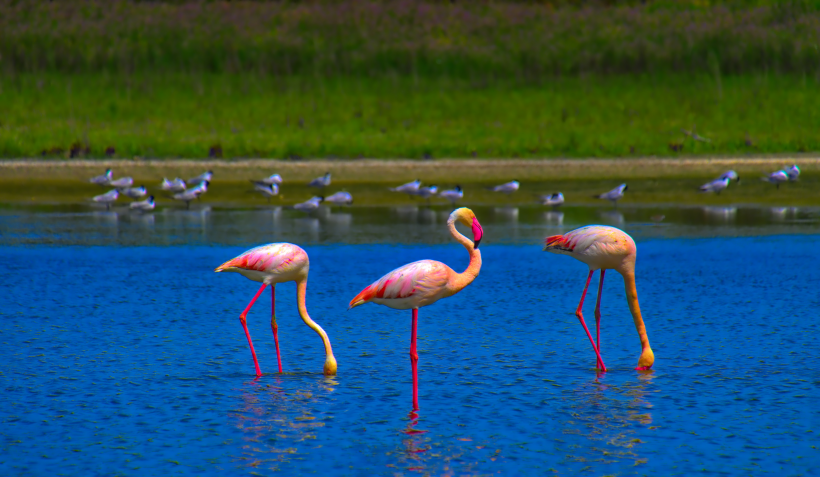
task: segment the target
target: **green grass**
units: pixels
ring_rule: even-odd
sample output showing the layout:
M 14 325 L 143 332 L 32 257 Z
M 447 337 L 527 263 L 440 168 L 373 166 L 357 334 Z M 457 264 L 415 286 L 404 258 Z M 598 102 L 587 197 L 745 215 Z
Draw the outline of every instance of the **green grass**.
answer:
M 74 142 L 90 146 L 90 157 L 102 157 L 107 146 L 116 148 L 116 157 L 207 157 L 210 147 L 220 144 L 224 157 L 321 158 L 566 157 L 675 156 L 670 144 L 683 144 L 683 154 L 793 153 L 820 150 L 820 98 L 817 81 L 807 77 L 754 75 L 722 77 L 669 75 L 559 79 L 536 84 L 497 81 L 490 86 L 458 80 L 439 79 L 277 78 L 268 76 L 219 74 L 101 75 L 28 74 L 0 77 L 0 103 L 5 111 L 0 119 L 0 157 L 65 156 Z M 693 142 L 680 131 L 694 127 L 712 142 Z

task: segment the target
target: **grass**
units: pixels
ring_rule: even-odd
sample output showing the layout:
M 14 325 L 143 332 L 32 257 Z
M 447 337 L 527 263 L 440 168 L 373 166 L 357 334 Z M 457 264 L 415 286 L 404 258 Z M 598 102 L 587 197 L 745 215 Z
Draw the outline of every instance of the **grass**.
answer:
M 807 76 L 754 74 L 733 76 L 659 74 L 655 75 L 559 78 L 535 84 L 513 80 L 485 83 L 466 80 L 403 77 L 371 78 L 275 77 L 263 74 L 110 74 L 102 72 L 81 74 L 35 73 L 0 76 L 0 103 L 5 107 L 0 122 L 0 157 L 69 157 L 73 144 L 78 155 L 103 158 L 108 147 L 115 149 L 114 157 L 202 158 L 212 154 L 229 158 L 505 158 L 727 155 L 820 151 L 820 98 L 817 80 Z M 681 131 L 694 129 L 712 142 L 695 142 Z

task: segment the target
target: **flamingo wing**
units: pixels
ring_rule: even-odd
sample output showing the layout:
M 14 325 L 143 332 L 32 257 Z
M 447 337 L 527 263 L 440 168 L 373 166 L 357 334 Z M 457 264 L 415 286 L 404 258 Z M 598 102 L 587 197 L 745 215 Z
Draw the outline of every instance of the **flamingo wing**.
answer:
M 351 300 L 349 307 L 353 308 L 371 301 L 400 309 L 415 308 L 429 304 L 444 296 L 449 279 L 451 270 L 443 263 L 431 260 L 422 260 L 405 265 L 390 272 L 367 287 Z

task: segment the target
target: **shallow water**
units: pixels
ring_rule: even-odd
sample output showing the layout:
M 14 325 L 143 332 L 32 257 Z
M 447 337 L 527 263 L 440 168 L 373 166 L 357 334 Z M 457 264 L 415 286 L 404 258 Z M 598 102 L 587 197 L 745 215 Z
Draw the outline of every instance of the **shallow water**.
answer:
M 467 253 L 450 239 L 444 226 L 449 209 L 369 208 L 327 212 L 308 218 L 283 209 L 163 211 L 145 216 L 67 208 L 12 207 L 0 211 L 0 384 L 0 475 L 270 474 L 417 475 L 542 475 L 546 474 L 689 475 L 694 473 L 808 475 L 820 468 L 818 445 L 820 362 L 816 340 L 820 259 L 816 252 L 820 229 L 816 209 L 606 209 L 474 208 L 485 229 L 482 274 L 460 294 L 419 311 L 419 412 L 412 415 L 409 346 L 410 313 L 369 304 L 346 312 L 347 302 L 366 285 L 398 265 L 422 258 L 440 259 L 459 271 L 467 265 Z M 571 258 L 540 252 L 540 239 L 590 222 L 617 224 L 635 237 L 639 248 L 637 286 L 656 360 L 653 372 L 634 371 L 640 347 L 623 295 L 623 280 L 614 271 L 606 275 L 602 312 L 602 353 L 610 372 L 596 376 L 594 355 L 574 314 L 587 268 Z M 297 318 L 294 284 L 277 286 L 277 311 L 284 375 L 277 374 L 266 292 L 247 319 L 265 376 L 257 380 L 238 316 L 258 287 L 237 274 L 214 274 L 212 268 L 255 244 L 288 240 L 303 245 L 312 260 L 307 304 L 313 318 L 329 333 L 339 365 L 338 377 L 324 378 L 322 341 Z M 584 309 L 591 323 L 594 298 L 588 298 Z

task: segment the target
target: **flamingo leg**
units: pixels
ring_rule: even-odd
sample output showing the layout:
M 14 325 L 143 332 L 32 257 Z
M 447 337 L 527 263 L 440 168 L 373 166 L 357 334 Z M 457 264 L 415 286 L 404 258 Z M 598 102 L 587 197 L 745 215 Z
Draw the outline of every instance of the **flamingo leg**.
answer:
M 600 278 L 595 311 L 596 327 L 596 342 L 599 355 L 601 350 L 600 326 L 600 322 L 601 316 L 600 309 L 602 293 L 603 283 L 604 281 L 605 269 L 601 269 Z M 604 368 L 603 367 L 603 363 L 599 361 L 600 367 Z
M 249 311 L 255 302 L 259 297 L 267 285 L 263 283 L 254 297 L 242 313 L 239 318 L 245 332 L 255 365 L 257 378 L 262 375 L 257 358 L 252 342 L 246 322 L 246 316 Z
M 417 347 L 417 332 L 418 308 L 412 308 L 411 340 L 410 351 L 410 355 L 413 384 L 413 410 L 419 410 L 418 399 L 418 387 L 417 364 L 418 360 Z
M 599 363 L 602 371 L 606 371 L 606 369 L 595 342 L 593 339 L 591 334 L 587 327 L 583 318 L 582 311 L 583 302 L 594 271 L 590 270 L 582 296 L 578 307 L 575 313 L 583 327 L 589 339 L 596 354 L 597 357 L 596 368 Z
M 272 284 L 271 287 L 271 326 L 275 342 L 277 357 L 279 373 L 283 373 L 281 360 L 278 337 L 278 328 L 276 320 L 275 311 L 275 284 Z

